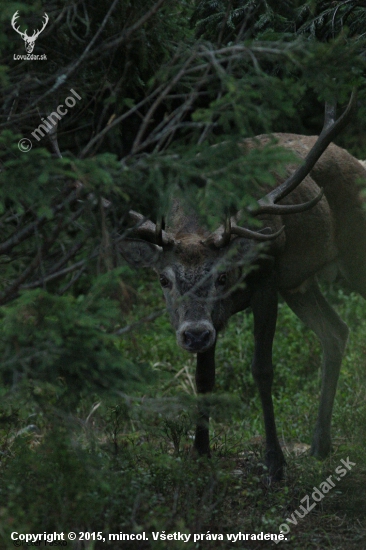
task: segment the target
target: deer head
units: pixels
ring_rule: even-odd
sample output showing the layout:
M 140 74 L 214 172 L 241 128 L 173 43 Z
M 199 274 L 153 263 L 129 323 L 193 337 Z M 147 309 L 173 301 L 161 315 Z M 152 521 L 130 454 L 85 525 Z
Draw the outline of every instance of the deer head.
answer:
M 300 213 L 311 209 L 322 199 L 323 193 L 314 183 L 307 202 L 292 205 L 278 204 L 301 183 L 338 132 L 346 125 L 357 98 L 353 93 L 347 108 L 339 119 L 334 120 L 332 109 L 326 109 L 326 118 L 323 130 L 304 161 L 289 178 L 261 199 L 250 212 L 251 216 L 269 215 L 271 227 L 256 231 L 238 225 L 242 212 L 227 218 L 224 224 L 211 234 L 202 229 L 194 213 L 185 213 L 183 205 L 176 201 L 173 205 L 169 223 L 165 229 L 163 222 L 155 224 L 134 211 L 129 211 L 129 217 L 134 224 L 133 233 L 140 238 L 124 239 L 120 250 L 129 263 L 136 267 L 153 267 L 158 274 L 172 324 L 175 329 L 178 344 L 189 352 L 204 352 L 214 345 L 217 333 L 233 313 L 243 310 L 249 304 L 252 288 L 270 274 L 275 267 L 276 257 L 284 246 L 286 237 L 281 226 L 281 216 Z
M 11 24 L 13 28 L 22 38 L 25 42 L 25 48 L 27 53 L 32 53 L 34 48 L 35 42 L 40 34 L 44 29 L 49 21 L 49 17 L 45 12 L 44 16 L 44 20 L 42 28 L 40 30 L 34 31 L 32 36 L 30 38 L 27 34 L 27 29 L 22 33 L 19 28 L 16 27 L 16 22 L 19 16 L 19 11 L 16 11 L 12 19 Z

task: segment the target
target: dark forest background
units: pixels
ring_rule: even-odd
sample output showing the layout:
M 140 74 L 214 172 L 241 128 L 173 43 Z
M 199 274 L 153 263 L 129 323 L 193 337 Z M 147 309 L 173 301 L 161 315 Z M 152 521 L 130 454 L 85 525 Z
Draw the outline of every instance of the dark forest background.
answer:
M 358 113 L 336 142 L 360 159 L 366 158 L 366 96 L 365 91 L 366 3 L 354 1 L 172 0 L 0 2 L 0 538 L 5 549 L 14 547 L 9 533 L 70 532 L 133 533 L 157 531 L 195 533 L 279 532 L 279 527 L 299 506 L 301 499 L 333 472 L 340 459 L 349 457 L 357 465 L 311 513 L 292 527 L 286 545 L 294 549 L 358 549 L 366 547 L 365 460 L 363 455 L 366 415 L 366 307 L 361 299 L 335 283 L 325 292 L 352 330 L 344 363 L 334 416 L 334 454 L 321 464 L 307 455 L 316 412 L 321 354 L 318 343 L 282 303 L 275 347 L 275 405 L 288 463 L 286 480 L 269 488 L 264 479 L 261 410 L 250 372 L 252 334 L 250 315 L 237 315 L 219 341 L 217 391 L 214 398 L 212 432 L 214 455 L 211 461 L 192 461 L 190 454 L 195 412 L 194 359 L 177 348 L 154 274 L 133 271 L 120 256 L 119 244 L 129 231 L 128 211 L 133 208 L 154 221 L 167 212 L 171 191 L 178 188 L 209 229 L 215 229 L 229 209 L 247 207 L 262 182 L 271 182 L 270 171 L 281 171 L 289 158 L 275 144 L 246 157 L 237 145 L 246 137 L 277 131 L 316 135 L 322 129 L 325 100 L 345 105 L 354 86 L 358 89 Z M 166 542 L 109 543 L 96 540 L 68 542 L 72 548 L 166 548 Z M 76 95 L 81 96 L 50 132 L 37 139 L 33 132 L 68 98 Z M 33 53 L 47 59 L 19 59 L 26 54 L 24 40 L 10 25 L 17 10 L 16 28 L 30 37 L 48 15 L 50 21 L 36 40 Z M 231 543 L 206 539 L 207 548 L 227 548 Z M 272 543 L 251 542 L 245 548 L 268 548 Z M 173 542 L 175 548 L 202 548 L 196 544 Z

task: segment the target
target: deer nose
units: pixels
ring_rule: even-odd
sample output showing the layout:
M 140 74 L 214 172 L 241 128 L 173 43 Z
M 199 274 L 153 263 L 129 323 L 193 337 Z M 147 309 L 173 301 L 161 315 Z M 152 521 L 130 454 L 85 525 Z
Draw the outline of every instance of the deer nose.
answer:
M 183 332 L 183 337 L 184 343 L 187 349 L 194 351 L 198 351 L 203 348 L 207 346 L 210 341 L 211 337 L 211 331 L 207 330 L 201 331 L 197 331 L 192 330 Z

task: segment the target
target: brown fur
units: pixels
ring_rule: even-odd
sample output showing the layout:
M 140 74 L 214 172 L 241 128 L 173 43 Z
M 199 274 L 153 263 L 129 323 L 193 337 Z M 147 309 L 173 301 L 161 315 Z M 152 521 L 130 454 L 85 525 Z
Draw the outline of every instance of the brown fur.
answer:
M 283 224 L 285 228 L 284 235 L 274 244 L 277 248 L 278 282 L 280 291 L 294 289 L 335 259 L 339 262 L 339 267 L 346 277 L 356 279 L 355 271 L 361 269 L 366 282 L 366 271 L 363 264 L 366 252 L 366 219 L 362 209 L 359 183 L 366 182 L 366 171 L 360 163 L 346 151 L 331 143 L 308 176 L 290 195 L 283 200 L 282 204 L 295 204 L 307 201 L 316 196 L 320 189 L 324 188 L 324 197 L 316 206 L 304 213 L 280 217 L 273 216 L 266 219 L 271 228 L 276 229 Z M 291 149 L 303 160 L 316 141 L 317 136 L 301 136 L 293 134 L 273 134 L 280 146 Z M 246 140 L 246 145 L 250 147 L 267 144 L 270 139 L 267 135 L 256 136 L 256 141 Z
M 282 477 L 285 460 L 277 438 L 271 391 L 273 378 L 272 347 L 276 324 L 278 292 L 282 295 L 291 309 L 319 338 L 323 351 L 322 387 L 318 414 L 312 445 L 312 455 L 323 459 L 331 449 L 330 431 L 332 410 L 343 353 L 347 342 L 348 329 L 322 295 L 316 283 L 316 276 L 334 277 L 340 269 L 352 288 L 366 298 L 366 220 L 361 197 L 359 183 L 366 183 L 366 171 L 359 161 L 338 146 L 331 144 L 302 183 L 283 200 L 282 204 L 302 204 L 314 199 L 324 188 L 324 196 L 314 207 L 300 213 L 285 215 L 262 215 L 263 224 L 274 234 L 284 225 L 284 231 L 275 240 L 269 241 L 265 257 L 260 257 L 252 236 L 240 237 L 234 235 L 223 247 L 215 248 L 210 240 L 206 242 L 207 232 L 202 228 L 193 212 L 186 212 L 178 202 L 173 203 L 164 245 L 161 247 L 140 239 L 131 239 L 124 243 L 122 253 L 135 266 L 152 266 L 159 275 L 172 325 L 175 329 L 178 343 L 183 349 L 197 354 L 196 386 L 199 394 L 213 391 L 215 376 L 215 348 L 218 333 L 233 314 L 250 307 L 253 313 L 255 349 L 252 364 L 252 372 L 258 386 L 263 408 L 266 434 L 266 461 L 270 476 L 276 480 Z M 279 145 L 291 149 L 303 160 L 316 141 L 316 137 L 290 134 L 274 134 Z M 208 407 L 203 403 L 199 408 L 194 448 L 200 454 L 209 454 Z M 243 142 L 244 148 L 260 147 L 273 138 L 263 135 Z M 144 230 L 154 236 L 153 224 L 149 221 Z M 214 234 L 222 239 L 222 228 Z M 289 174 L 295 169 L 288 166 Z

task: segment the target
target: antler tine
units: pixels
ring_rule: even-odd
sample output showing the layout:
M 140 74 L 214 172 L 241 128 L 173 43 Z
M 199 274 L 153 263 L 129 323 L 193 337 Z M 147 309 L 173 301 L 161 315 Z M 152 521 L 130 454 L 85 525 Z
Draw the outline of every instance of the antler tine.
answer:
M 27 36 L 25 30 L 25 33 L 21 32 L 19 28 L 16 27 L 16 23 L 19 16 L 19 11 L 17 10 L 14 14 L 11 21 L 11 24 L 14 30 L 23 37 Z
M 255 231 L 236 225 L 236 219 L 240 216 L 240 212 L 235 216 L 231 217 L 227 216 L 224 227 L 221 226 L 205 240 L 201 243 L 208 246 L 212 245 L 216 248 L 220 248 L 226 246 L 230 241 L 232 235 L 235 235 L 260 242 L 264 242 L 275 239 L 284 231 L 284 225 L 278 232 L 267 234 Z
M 355 89 L 353 89 L 348 105 L 344 112 L 339 118 L 335 120 L 336 110 L 335 105 L 331 104 L 326 104 L 325 109 L 325 120 L 323 128 L 318 138 L 306 157 L 304 163 L 298 167 L 292 175 L 284 182 L 265 196 L 264 198 L 258 201 L 259 207 L 251 210 L 252 215 L 257 215 L 266 213 L 275 214 L 290 214 L 303 211 L 308 209 L 315 205 L 322 197 L 323 192 L 321 191 L 316 198 L 301 205 L 289 205 L 288 209 L 281 205 L 276 205 L 276 203 L 284 198 L 300 184 L 310 172 L 320 157 L 334 138 L 348 123 L 350 119 L 357 100 L 357 94 Z
M 225 221 L 223 231 L 219 238 L 215 240 L 214 238 L 214 242 L 215 246 L 220 247 L 226 246 L 230 242 L 231 236 L 231 219 L 229 215 L 227 215 L 225 219 Z
M 155 225 L 152 221 L 147 219 L 141 214 L 132 210 L 130 210 L 128 214 L 129 218 L 135 225 L 132 231 L 137 234 L 141 238 L 159 245 L 160 246 L 165 246 L 170 245 L 175 243 L 174 239 L 165 231 L 162 228 L 163 223 L 161 218 Z
M 160 246 L 163 246 L 163 218 L 161 217 L 159 217 L 156 224 L 155 228 L 155 232 L 156 244 Z
M 43 31 L 47 24 L 49 20 L 47 13 L 45 13 L 43 17 L 45 18 L 42 28 L 38 31 L 34 31 L 33 36 L 34 36 L 38 37 L 41 32 Z
M 282 226 L 277 232 L 268 234 L 261 233 L 237 226 L 233 226 L 231 229 L 231 233 L 239 236 L 252 239 L 261 242 L 263 242 L 276 239 L 284 230 L 285 226 Z
M 19 16 L 19 10 L 17 10 L 14 14 L 12 18 L 11 23 L 14 29 L 17 30 L 15 27 L 16 22 Z
M 324 194 L 323 188 L 321 188 L 319 193 L 314 198 L 307 202 L 298 204 L 290 205 L 280 205 L 272 203 L 266 204 L 262 198 L 259 202 L 259 207 L 255 209 L 251 214 L 255 216 L 260 214 L 285 215 L 300 213 L 306 211 L 310 209 L 318 203 L 322 198 Z
M 219 226 L 219 228 L 209 235 L 209 237 L 201 241 L 203 245 L 212 246 L 212 245 L 217 248 L 223 247 L 230 243 L 231 235 L 231 219 L 228 214 L 225 219 L 224 225 Z

